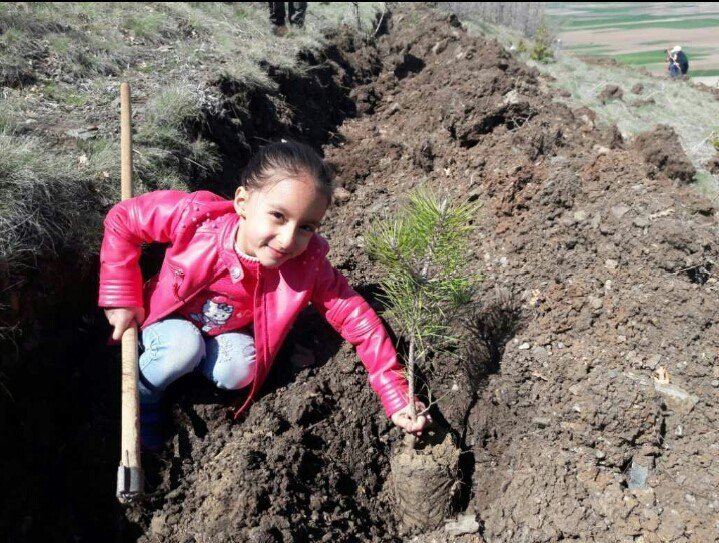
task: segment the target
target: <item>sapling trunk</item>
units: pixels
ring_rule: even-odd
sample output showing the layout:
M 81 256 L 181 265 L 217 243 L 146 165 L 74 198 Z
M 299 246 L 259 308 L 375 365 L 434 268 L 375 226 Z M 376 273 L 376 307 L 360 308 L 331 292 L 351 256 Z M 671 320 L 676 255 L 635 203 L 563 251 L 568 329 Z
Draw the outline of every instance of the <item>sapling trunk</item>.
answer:
M 414 356 L 415 346 L 415 339 L 411 337 L 409 348 L 408 358 L 406 366 L 407 368 L 408 392 L 409 400 L 409 413 L 413 423 L 417 421 L 416 405 L 414 401 L 415 393 L 415 360 Z

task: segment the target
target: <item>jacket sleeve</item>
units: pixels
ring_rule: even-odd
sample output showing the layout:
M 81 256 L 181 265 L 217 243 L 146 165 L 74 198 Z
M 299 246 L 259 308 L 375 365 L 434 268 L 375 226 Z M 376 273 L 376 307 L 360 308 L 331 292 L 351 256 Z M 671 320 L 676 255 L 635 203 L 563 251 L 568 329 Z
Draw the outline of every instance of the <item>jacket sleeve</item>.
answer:
M 365 300 L 349 286 L 346 278 L 331 265 L 327 259 L 323 258 L 312 295 L 312 303 L 329 323 L 340 333 L 343 338 L 355 346 L 360 359 L 369 373 L 369 383 L 379 396 L 388 418 L 408 404 L 408 386 L 404 375 L 404 370 L 397 360 L 397 355 L 391 340 L 378 316 Z
M 122 202 L 114 206 L 108 213 L 104 221 L 105 229 L 100 255 L 99 307 L 143 307 L 142 289 L 143 283 L 139 262 L 142 242 L 156 242 L 165 243 L 172 242 L 175 230 L 181 218 L 183 208 L 189 203 L 190 197 L 186 192 L 169 190 L 151 192 Z

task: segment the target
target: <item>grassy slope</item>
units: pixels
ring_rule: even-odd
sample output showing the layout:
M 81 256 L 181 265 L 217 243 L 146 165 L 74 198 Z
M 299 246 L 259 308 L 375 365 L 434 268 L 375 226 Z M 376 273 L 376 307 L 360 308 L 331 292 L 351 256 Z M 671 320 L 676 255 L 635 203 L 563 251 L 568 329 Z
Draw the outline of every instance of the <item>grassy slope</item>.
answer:
M 569 54 L 562 54 L 555 63 L 537 66 L 540 70 L 556 78 L 554 85 L 571 93 L 570 101 L 577 105 L 586 105 L 597 112 L 599 122 L 606 124 L 617 124 L 624 137 L 631 137 L 658 124 L 668 124 L 676 130 L 687 154 L 699 172 L 698 176 L 699 186 L 711 194 L 719 192 L 719 180 L 706 171 L 704 165 L 717 151 L 709 141 L 719 134 L 719 102 L 710 94 L 694 88 L 686 82 L 648 76 L 630 68 L 588 64 Z M 616 84 L 624 90 L 624 100 L 601 103 L 597 96 L 607 84 Z M 644 88 L 642 95 L 634 95 L 629 91 L 637 83 L 643 84 Z M 641 105 L 630 105 L 650 99 L 655 102 Z
M 199 168 L 210 176 L 219 163 L 214 145 L 195 136 L 189 128 L 221 101 L 215 85 L 221 78 L 237 81 L 241 86 L 271 89 L 273 84 L 266 71 L 268 65 L 284 70 L 299 70 L 297 55 L 302 50 L 322 48 L 328 29 L 357 22 L 351 3 L 311 4 L 303 31 L 293 30 L 281 40 L 273 36 L 264 4 L 228 3 L 1 3 L 0 8 L 0 74 L 4 90 L 0 97 L 0 291 L 5 291 L 34 267 L 37 258 L 55 255 L 65 248 L 90 257 L 96 253 L 101 235 L 101 220 L 106 207 L 119 199 L 119 81 L 128 80 L 132 84 L 135 140 L 135 193 L 156 188 L 187 188 L 188 173 Z M 381 3 L 362 3 L 359 11 L 363 28 L 369 30 Z
M 710 94 L 692 87 L 688 82 L 655 77 L 630 67 L 604 65 L 584 62 L 569 51 L 562 51 L 554 62 L 543 64 L 529 60 L 527 54 L 521 55 L 523 60 L 557 79 L 551 85 L 570 92 L 572 96 L 564 100 L 575 106 L 586 106 L 597 112 L 597 121 L 604 125 L 616 124 L 625 138 L 630 138 L 659 124 L 668 124 L 675 129 L 688 156 L 698 171 L 696 179 L 698 189 L 713 199 L 719 199 L 719 176 L 710 174 L 705 167 L 707 160 L 718 153 L 712 142 L 719 135 L 719 102 Z M 496 38 L 507 47 L 517 44 L 522 37 L 509 29 L 466 21 L 469 31 Z M 616 84 L 624 90 L 624 99 L 602 104 L 597 96 L 607 84 Z M 633 95 L 629 90 L 637 83 L 643 84 L 644 89 L 641 95 Z M 640 101 L 651 102 L 639 105 Z

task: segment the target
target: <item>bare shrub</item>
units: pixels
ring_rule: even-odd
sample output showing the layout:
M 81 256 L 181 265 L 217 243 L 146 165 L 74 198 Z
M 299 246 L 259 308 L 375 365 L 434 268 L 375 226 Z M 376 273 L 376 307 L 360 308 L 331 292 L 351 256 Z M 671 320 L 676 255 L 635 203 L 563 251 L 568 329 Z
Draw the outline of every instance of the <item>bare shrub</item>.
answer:
M 536 33 L 543 21 L 546 3 L 542 2 L 440 2 L 436 5 L 441 9 L 454 13 L 461 18 L 465 18 L 487 22 L 493 24 L 506 26 L 519 31 L 528 36 L 533 37 Z

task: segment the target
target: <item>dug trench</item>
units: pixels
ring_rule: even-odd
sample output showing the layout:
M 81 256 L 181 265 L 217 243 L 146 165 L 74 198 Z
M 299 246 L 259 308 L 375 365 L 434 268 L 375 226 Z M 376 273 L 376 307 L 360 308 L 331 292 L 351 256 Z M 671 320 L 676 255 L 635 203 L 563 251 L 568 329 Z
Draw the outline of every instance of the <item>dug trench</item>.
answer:
M 380 272 L 364 251 L 364 236 L 373 219 L 391 214 L 412 188 L 425 184 L 482 204 L 466 263 L 482 280 L 474 317 L 467 321 L 471 339 L 460 352 L 433 357 L 423 374 L 434 396 L 434 418 L 454 435 L 462 453 L 455 511 L 476 517 L 479 527 L 418 533 L 417 541 L 551 542 L 564 540 L 670 542 L 716 541 L 719 476 L 717 420 L 717 233 L 716 207 L 683 178 L 673 179 L 663 162 L 650 162 L 641 142 L 624 142 L 614 129 L 595 126 L 590 111 L 571 109 L 556 96 L 546 80 L 492 42 L 469 36 L 458 21 L 430 9 L 398 6 L 387 34 L 368 45 L 338 48 L 346 65 L 332 59 L 330 80 L 346 92 L 335 96 L 348 106 L 324 126 L 302 133 L 282 120 L 248 138 L 229 126 L 248 125 L 215 118 L 210 124 L 219 143 L 245 138 L 247 153 L 258 143 L 254 137 L 311 136 L 337 170 L 339 188 L 322 230 L 332 247 L 331 260 L 375 306 Z M 15 370 L 24 379 L 13 403 L 3 399 L 3 466 L 13 466 L 4 476 L 14 496 L 0 516 L 11 541 L 71 539 L 91 542 L 114 531 L 127 541 L 403 541 L 390 486 L 390 460 L 403 435 L 386 420 L 356 354 L 312 311 L 300 320 L 261 395 L 241 423 L 230 423 L 227 406 L 234 400 L 194 378 L 179 381 L 168 394 L 173 416 L 169 449 L 148 471 L 151 492 L 142 506 L 120 511 L 114 505 L 119 392 L 116 365 L 98 324 L 65 319 L 36 351 L 41 370 Z M 296 368 L 291 355 L 295 340 L 313 348 L 315 365 Z M 224 192 L 242 160 L 228 153 Z M 284 119 L 303 108 L 301 94 Z M 74 354 L 53 360 L 49 350 Z M 87 307 L 94 295 L 85 283 Z
M 98 257 L 63 252 L 59 258 L 38 259 L 35 271 L 27 274 L 22 285 L 14 290 L 7 306 L 0 303 L 3 324 L 13 321 L 22 332 L 3 343 L 0 358 L 0 485 L 8 497 L 0 515 L 0 539 L 10 541 L 73 541 L 137 540 L 148 525 L 125 520 L 125 512 L 115 503 L 114 490 L 119 448 L 119 347 L 108 345 L 109 331 L 102 313 L 96 309 Z M 204 168 L 185 162 L 191 190 L 209 189 L 229 197 L 236 187 L 240 170 L 258 148 L 266 142 L 286 138 L 308 142 L 318 150 L 338 137 L 336 129 L 346 118 L 357 115 L 355 103 L 349 96 L 350 90 L 373 79 L 382 66 L 375 48 L 362 47 L 362 40 L 349 28 L 345 33 L 332 37 L 323 52 L 302 54 L 302 71 L 287 72 L 269 65 L 265 67 L 276 87 L 271 93 L 222 77 L 213 83 L 222 99 L 204 112 L 203 120 L 184 127 L 191 134 L 203 136 L 217 145 L 222 157 L 222 168 L 211 177 Z M 217 410 L 213 412 L 225 423 L 227 408 L 238 399 L 232 395 L 220 396 L 196 383 L 180 383 L 170 402 L 180 406 L 178 413 L 190 413 L 193 433 L 204 436 L 211 424 L 194 415 L 196 396 L 183 394 L 182 387 L 197 385 Z M 186 450 L 181 458 L 165 457 L 162 464 L 147 469 L 150 486 L 165 475 L 177 478 L 181 465 L 190 458 Z M 145 248 L 141 262 L 144 274 L 149 277 L 157 270 L 165 248 L 158 245 Z M 337 350 L 338 342 L 323 330 L 318 337 L 326 339 L 325 349 Z M 156 489 L 157 496 L 171 490 L 165 486 Z M 184 433 L 174 426 L 168 432 Z

